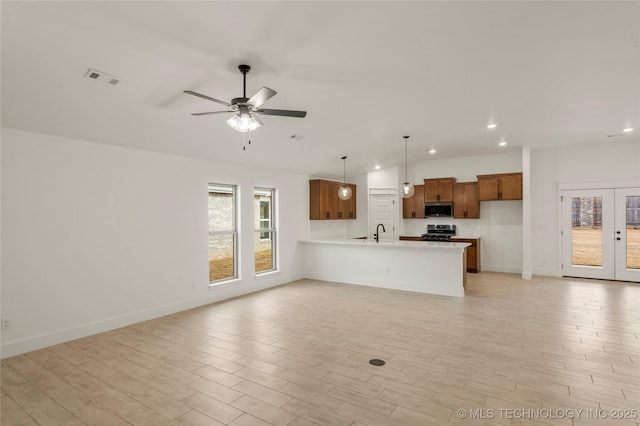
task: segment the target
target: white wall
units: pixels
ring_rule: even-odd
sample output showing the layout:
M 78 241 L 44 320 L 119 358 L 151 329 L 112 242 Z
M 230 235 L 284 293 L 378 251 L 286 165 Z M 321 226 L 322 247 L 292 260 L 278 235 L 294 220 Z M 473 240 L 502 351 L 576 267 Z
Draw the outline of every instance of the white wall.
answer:
M 633 181 L 640 181 L 640 139 L 629 136 L 628 139 L 614 139 L 601 143 L 531 150 L 532 233 L 533 248 L 532 253 L 533 274 L 561 276 L 559 254 L 560 244 L 558 210 L 558 184 L 567 183 Z
M 303 277 L 298 239 L 308 238 L 311 233 L 308 217 L 308 176 L 264 170 L 98 144 L 4 128 L 2 135 L 2 315 L 12 319 L 12 329 L 2 331 L 2 357 L 7 356 L 283 283 Z M 209 182 L 239 184 L 241 217 L 241 252 L 240 279 L 235 282 L 208 288 L 208 263 L 207 186 Z M 279 196 L 279 272 L 256 277 L 253 273 L 253 190 L 255 186 L 276 188 Z
M 433 218 L 421 219 L 403 219 L 401 226 L 401 235 L 420 235 L 426 232 L 426 224 L 456 224 L 459 237 L 481 238 L 481 269 L 487 271 L 518 273 L 522 272 L 523 235 L 522 220 L 522 201 L 482 201 L 480 205 L 480 219 Z M 409 181 L 414 184 L 422 184 L 424 178 L 455 177 L 460 182 L 477 181 L 477 175 L 486 174 L 516 172 L 522 171 L 522 154 L 518 151 L 489 155 L 425 161 L 409 167 Z

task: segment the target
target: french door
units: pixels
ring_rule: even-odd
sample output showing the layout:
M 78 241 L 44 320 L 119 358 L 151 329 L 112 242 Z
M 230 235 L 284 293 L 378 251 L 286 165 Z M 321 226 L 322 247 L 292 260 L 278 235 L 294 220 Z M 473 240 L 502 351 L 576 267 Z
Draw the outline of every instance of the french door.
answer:
M 615 263 L 615 279 L 618 280 L 640 282 L 640 188 L 621 188 L 615 190 Z
M 640 282 L 640 188 L 617 188 L 619 189 L 562 190 L 562 260 L 563 275 L 579 277 Z

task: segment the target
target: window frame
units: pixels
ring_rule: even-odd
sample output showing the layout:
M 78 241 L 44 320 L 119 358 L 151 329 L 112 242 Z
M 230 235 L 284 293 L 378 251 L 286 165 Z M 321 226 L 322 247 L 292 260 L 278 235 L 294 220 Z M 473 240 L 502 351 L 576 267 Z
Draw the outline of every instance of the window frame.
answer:
M 274 272 L 278 270 L 277 258 L 278 260 L 277 251 L 278 246 L 277 241 L 278 236 L 277 225 L 277 211 L 276 207 L 277 201 L 277 192 L 276 188 L 261 187 L 257 186 L 254 189 L 254 204 L 257 196 L 259 201 L 258 212 L 258 217 L 254 219 L 254 225 L 257 221 L 259 227 L 254 230 L 254 235 L 258 233 L 258 239 L 253 241 L 266 242 L 271 240 L 271 262 L 272 268 L 267 270 L 259 271 L 254 270 L 255 276 Z M 261 219 L 262 208 L 261 209 L 263 201 L 269 201 L 269 219 Z M 254 244 L 254 266 L 255 264 L 255 257 L 257 252 Z M 267 221 L 268 228 L 261 226 Z M 263 238 L 264 233 L 269 237 Z M 265 200 L 261 199 L 264 195 Z M 255 204 L 254 211 L 255 213 Z
M 209 286 L 214 286 L 238 279 L 240 277 L 239 272 L 239 259 L 238 259 L 240 239 L 240 235 L 238 227 L 238 201 L 239 193 L 238 186 L 233 184 L 211 183 L 208 184 L 208 197 L 212 193 L 225 193 L 228 191 L 232 197 L 231 207 L 232 211 L 231 216 L 231 229 L 219 231 L 212 231 L 209 224 L 208 234 L 210 239 L 211 236 L 224 235 L 231 235 L 233 244 L 232 250 L 233 258 L 233 275 L 229 277 L 225 277 L 214 281 L 209 281 Z M 208 205 L 208 213 L 210 211 Z M 210 269 L 208 274 L 211 274 Z

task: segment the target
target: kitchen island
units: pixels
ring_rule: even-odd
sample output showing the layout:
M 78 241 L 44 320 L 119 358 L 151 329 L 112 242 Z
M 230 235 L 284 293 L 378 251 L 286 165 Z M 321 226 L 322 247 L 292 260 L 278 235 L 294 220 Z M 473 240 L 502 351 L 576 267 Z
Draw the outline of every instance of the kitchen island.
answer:
M 408 241 L 376 242 L 372 240 L 352 238 L 329 238 L 323 239 L 301 241 L 304 246 L 304 257 L 305 277 L 313 279 L 383 288 L 458 297 L 464 296 L 464 288 L 466 281 L 466 264 L 465 249 L 470 243 Z

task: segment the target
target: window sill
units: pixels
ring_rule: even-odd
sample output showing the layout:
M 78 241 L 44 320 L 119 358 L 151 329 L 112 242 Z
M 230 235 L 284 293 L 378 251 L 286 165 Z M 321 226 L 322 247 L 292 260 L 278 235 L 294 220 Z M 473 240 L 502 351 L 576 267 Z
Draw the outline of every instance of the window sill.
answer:
M 275 274 L 279 272 L 277 269 L 273 269 L 275 270 L 271 270 L 255 274 L 253 278 L 257 279 L 261 277 Z
M 209 283 L 209 288 L 212 289 L 218 287 L 224 287 L 235 283 L 241 281 L 241 279 L 237 277 L 231 279 L 222 281 Z

